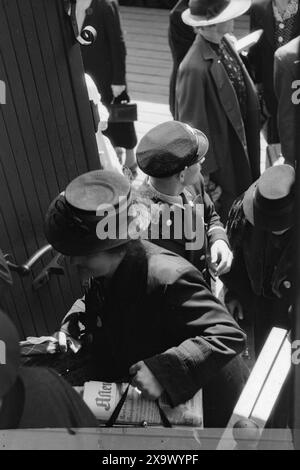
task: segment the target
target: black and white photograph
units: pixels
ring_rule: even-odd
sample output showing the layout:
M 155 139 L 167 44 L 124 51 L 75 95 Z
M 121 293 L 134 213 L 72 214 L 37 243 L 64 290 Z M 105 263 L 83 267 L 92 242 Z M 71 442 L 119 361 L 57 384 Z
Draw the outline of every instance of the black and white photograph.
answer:
M 99 465 L 200 465 L 203 451 L 300 450 L 300 166 L 300 0 L 0 0 L 0 450 L 95 451 L 89 454 Z

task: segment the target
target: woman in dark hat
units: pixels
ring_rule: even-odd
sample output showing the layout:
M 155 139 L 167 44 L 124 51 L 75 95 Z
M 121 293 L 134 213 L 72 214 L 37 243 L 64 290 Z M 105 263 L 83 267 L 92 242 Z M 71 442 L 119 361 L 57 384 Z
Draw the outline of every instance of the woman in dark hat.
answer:
M 234 254 L 234 259 L 231 272 L 221 278 L 229 291 L 226 297 L 228 307 L 241 305 L 245 314 L 252 315 L 249 319 L 254 326 L 255 350 L 258 355 L 271 330 L 275 326 L 289 328 L 289 313 L 292 302 L 292 287 L 293 281 L 292 274 L 294 221 L 294 193 L 295 171 L 290 165 L 280 165 L 268 169 L 255 184 L 251 186 L 245 194 L 236 201 L 229 215 L 228 228 L 228 235 Z
M 254 85 L 229 36 L 233 31 L 233 20 L 247 11 L 251 4 L 251 0 L 190 0 L 189 9 L 185 10 L 182 16 L 184 22 L 198 30 L 197 38 L 179 68 L 176 93 L 177 119 L 203 131 L 209 139 L 210 149 L 202 169 L 204 176 L 209 176 L 211 181 L 222 188 L 220 215 L 225 221 L 234 200 L 260 176 L 260 117 L 258 97 Z
M 199 271 L 186 260 L 147 241 L 134 238 L 131 226 L 137 226 L 130 185 L 122 175 L 103 171 L 96 171 L 81 176 L 70 184 L 64 193 L 53 201 L 46 216 L 46 237 L 55 249 L 68 256 L 86 281 L 85 312 L 73 312 L 63 320 L 60 333 L 60 345 L 66 350 L 68 335 L 83 340 L 84 344 L 81 354 L 88 351 L 91 356 L 91 368 L 88 380 L 102 380 L 110 382 L 126 382 L 131 378 L 133 383 L 148 399 L 156 400 L 164 393 L 170 404 L 176 406 L 190 399 L 203 387 L 204 393 L 204 421 L 206 426 L 225 427 L 247 378 L 246 367 L 237 355 L 243 348 L 245 336 L 224 307 L 212 294 Z M 217 396 L 221 388 L 224 396 L 221 402 Z

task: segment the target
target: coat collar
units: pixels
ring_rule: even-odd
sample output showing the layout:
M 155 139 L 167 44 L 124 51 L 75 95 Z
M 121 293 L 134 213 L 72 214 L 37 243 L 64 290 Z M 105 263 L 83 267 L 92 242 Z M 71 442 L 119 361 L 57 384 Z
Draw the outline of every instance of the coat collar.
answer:
M 219 58 L 207 40 L 199 34 L 196 39 L 196 43 L 201 50 L 202 56 L 206 61 L 211 60 L 212 62 L 210 69 L 210 72 L 217 88 L 219 97 L 223 107 L 228 117 L 228 118 L 236 132 L 247 155 L 246 134 L 242 117 L 240 112 L 238 100 L 235 91 Z M 228 38 L 225 36 L 226 43 L 241 65 L 243 71 L 246 84 L 247 86 L 247 80 L 244 67 L 239 57 Z

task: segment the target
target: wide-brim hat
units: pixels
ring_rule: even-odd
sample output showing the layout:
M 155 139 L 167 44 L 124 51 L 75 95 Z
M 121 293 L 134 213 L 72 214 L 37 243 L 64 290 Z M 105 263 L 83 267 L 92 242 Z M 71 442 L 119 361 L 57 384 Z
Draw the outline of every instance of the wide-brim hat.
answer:
M 0 310 L 0 398 L 3 398 L 15 383 L 18 373 L 20 362 L 20 356 L 19 339 L 17 331 L 14 325 L 7 315 Z
M 186 124 L 176 121 L 168 121 L 157 126 L 150 130 L 141 140 L 136 150 L 137 162 L 140 169 L 149 176 L 159 178 L 169 177 L 179 173 L 186 168 L 204 160 L 209 148 L 209 143 L 205 134 L 199 130 L 193 128 Z
M 209 26 L 225 22 L 236 18 L 247 12 L 251 6 L 251 0 L 190 0 L 189 4 L 189 8 L 182 13 L 182 19 L 185 24 L 194 27 L 202 27 Z
M 267 169 L 259 180 L 252 184 L 245 194 L 243 201 L 243 209 L 247 220 L 254 226 L 266 231 L 275 232 L 280 232 L 293 226 L 295 219 L 294 211 L 295 207 L 294 185 L 295 181 L 295 172 L 294 168 L 288 165 L 280 165 Z
M 60 194 L 51 204 L 46 215 L 45 226 L 46 238 L 56 251 L 67 256 L 82 256 L 91 255 L 118 247 L 127 243 L 132 239 L 129 234 L 130 223 L 135 219 L 135 214 L 130 215 L 130 209 L 132 202 L 132 196 L 130 182 L 126 177 L 116 172 L 98 170 L 80 176 L 70 183 L 64 193 Z

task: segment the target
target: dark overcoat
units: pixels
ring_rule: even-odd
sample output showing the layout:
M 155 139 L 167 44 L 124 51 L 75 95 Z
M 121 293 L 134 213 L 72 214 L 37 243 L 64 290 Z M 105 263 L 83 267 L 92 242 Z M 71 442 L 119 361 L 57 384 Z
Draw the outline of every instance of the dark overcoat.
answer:
M 263 29 L 263 34 L 258 42 L 249 49 L 248 59 L 253 72 L 254 79 L 257 84 L 262 84 L 263 88 L 263 94 L 267 109 L 272 117 L 272 128 L 269 132 L 269 143 L 279 142 L 277 127 L 277 109 L 278 105 L 274 89 L 274 54 L 277 47 L 275 41 L 275 21 L 272 4 L 272 0 L 254 0 L 250 12 L 250 16 L 251 30 L 254 31 L 259 29 Z M 299 7 L 291 38 L 292 39 L 300 34 L 300 9 Z
M 117 0 L 93 0 L 87 14 L 84 25 L 92 25 L 97 30 L 97 38 L 93 45 L 81 47 L 85 70 L 94 80 L 102 97 L 102 101 L 106 106 L 110 104 L 113 98 L 111 85 L 124 85 L 126 81 L 126 48 L 121 25 Z
M 113 95 L 111 85 L 126 85 L 126 48 L 121 23 L 118 4 L 117 0 L 93 0 L 91 6 L 88 10 L 84 26 L 91 25 L 97 30 L 97 38 L 94 44 L 87 46 L 81 46 L 85 70 L 93 79 L 96 84 L 101 96 L 103 104 L 108 108 L 113 100 Z M 114 147 L 123 147 L 127 149 L 133 149 L 137 142 L 134 124 L 130 122 L 109 122 L 108 128 L 104 133 L 111 141 Z M 120 95 L 119 100 L 123 99 L 123 95 Z
M 243 350 L 245 343 L 245 335 L 225 308 L 212 294 L 201 273 L 186 260 L 146 241 L 136 241 L 127 246 L 127 254 L 112 279 L 109 286 L 105 286 L 101 279 L 93 280 L 85 298 L 86 312 L 80 316 L 80 322 L 86 325 L 86 333 L 92 334 L 92 347 L 97 373 L 92 379 L 117 382 L 128 380 L 129 368 L 139 361 L 144 361 L 165 390 L 171 404 L 175 406 L 188 400 L 201 388 L 206 387 L 237 354 Z M 230 378 L 235 380 L 237 385 L 222 403 L 220 412 L 235 400 L 242 387 L 243 366 L 238 366 L 234 378 L 231 370 Z M 61 331 L 76 337 L 76 313 L 72 312 L 64 319 Z M 214 386 L 211 394 L 218 395 L 218 387 Z M 214 406 L 220 401 L 215 399 Z M 226 392 L 222 390 L 223 398 Z
M 222 276 L 222 280 L 228 289 L 227 298 L 237 298 L 254 326 L 254 336 L 256 353 L 259 353 L 270 332 L 272 327 L 291 328 L 289 313 L 293 300 L 293 280 L 294 232 L 291 230 L 279 236 L 257 228 L 248 222 L 245 216 L 242 205 L 243 197 L 240 197 L 235 203 L 229 215 L 228 234 L 234 255 L 234 259 L 231 270 L 228 274 Z
M 255 87 L 242 61 L 229 40 L 225 38 L 228 46 L 239 62 L 243 71 L 247 92 L 247 115 L 244 122 L 241 115 L 240 108 L 235 91 L 222 63 L 208 42 L 199 33 L 197 38 L 180 66 L 177 79 L 176 98 L 176 115 L 177 119 L 203 131 L 209 139 L 210 148 L 202 168 L 202 173 L 210 176 L 213 181 L 222 187 L 223 193 L 221 199 L 221 204 L 226 216 L 235 199 L 247 189 L 260 175 L 260 118 L 259 103 Z
M 173 67 L 170 82 L 170 94 L 169 98 L 170 108 L 172 115 L 175 116 L 175 102 L 176 82 L 178 69 L 182 61 L 189 50 L 195 39 L 196 35 L 193 28 L 185 24 L 182 19 L 182 13 L 188 8 L 189 0 L 179 0 L 171 12 L 169 20 L 169 33 L 168 31 L 169 45 L 171 50 L 173 62 Z
M 297 116 L 298 108 L 295 104 L 299 99 L 299 87 L 296 89 L 293 85 L 299 78 L 300 39 L 300 35 L 276 51 L 275 56 L 275 69 L 274 73 L 275 85 L 275 91 L 278 101 L 278 127 L 283 156 L 288 164 L 294 165 L 297 157 L 297 139 L 298 135 Z M 294 99 L 291 97 L 294 92 Z

